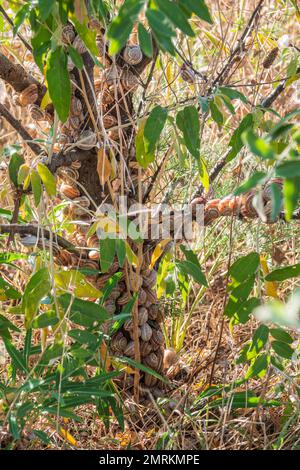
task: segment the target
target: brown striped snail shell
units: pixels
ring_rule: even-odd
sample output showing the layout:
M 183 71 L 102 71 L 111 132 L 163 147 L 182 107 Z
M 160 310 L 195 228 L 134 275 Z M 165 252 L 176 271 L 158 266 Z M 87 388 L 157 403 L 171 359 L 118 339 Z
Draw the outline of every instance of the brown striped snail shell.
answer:
M 84 247 L 86 244 L 86 238 L 84 234 L 79 232 L 76 232 L 74 237 L 75 239 L 76 244 L 82 247 Z
M 111 299 L 107 300 L 104 304 L 104 307 L 110 315 L 112 315 L 114 314 L 116 310 L 116 306 L 113 300 Z
M 71 263 L 72 260 L 71 253 L 68 252 L 64 250 L 61 250 L 55 258 L 56 263 L 60 265 L 65 266 Z
M 110 68 L 106 69 L 103 76 L 104 76 L 104 80 L 107 85 L 108 86 L 112 86 L 115 84 L 117 84 L 121 76 L 122 72 L 122 71 L 118 66 L 112 65 Z
M 120 138 L 119 129 L 116 129 L 108 131 L 108 136 L 111 141 L 118 141 Z
M 135 65 L 139 64 L 142 60 L 143 58 L 143 54 L 141 49 L 139 45 L 127 45 L 124 49 L 123 53 L 123 57 L 124 61 L 130 65 Z
M 114 96 L 110 91 L 109 89 L 103 89 L 103 91 L 98 94 L 98 100 L 97 102 L 99 106 L 106 105 L 113 103 L 115 101 L 115 97 Z
M 87 196 L 83 195 L 75 199 L 74 202 L 75 203 L 80 206 L 85 208 L 89 208 L 90 204 L 90 200 Z
M 140 275 L 133 271 L 132 270 L 129 274 L 129 280 L 130 286 L 133 291 L 138 291 L 142 285 L 142 278 Z
M 130 338 L 133 340 L 134 340 L 135 334 L 135 329 L 134 331 L 133 329 L 129 331 Z M 141 328 L 138 327 L 137 330 L 137 336 L 140 337 L 141 337 Z
M 106 114 L 108 115 L 103 116 L 103 125 L 105 129 L 107 129 L 111 127 L 116 126 L 118 122 L 116 117 L 110 114 Z
M 194 71 L 184 63 L 181 67 L 180 70 L 180 74 L 182 79 L 187 82 L 192 84 L 195 82 L 196 78 Z
M 97 138 L 95 133 L 91 130 L 84 130 L 80 135 L 79 139 L 76 143 L 77 147 L 83 150 L 89 150 L 93 148 L 97 145 Z
M 118 300 L 117 299 L 121 294 L 122 291 L 120 287 L 118 286 L 117 286 L 111 291 L 110 295 L 110 298 L 114 300 Z
M 72 44 L 75 38 L 75 32 L 73 26 L 70 24 L 68 24 L 64 26 L 62 30 L 62 34 L 61 39 L 62 37 L 62 42 L 66 44 Z
M 13 103 L 17 106 L 21 106 L 20 99 L 20 97 L 18 93 L 13 93 L 12 98 Z
M 57 175 L 62 179 L 70 184 L 72 184 L 73 180 L 78 180 L 79 176 L 79 174 L 77 170 L 73 168 L 64 166 L 57 168 Z
M 38 88 L 36 84 L 32 84 L 30 85 L 22 91 L 19 97 L 19 101 L 21 106 L 26 106 L 30 104 L 34 104 L 37 101 L 38 97 Z
M 163 333 L 159 330 L 157 329 L 158 330 L 153 330 L 152 337 L 151 336 L 151 341 L 152 343 L 156 343 L 158 346 L 162 346 L 163 345 L 165 341 Z
M 102 78 L 96 78 L 94 81 L 94 86 L 95 94 L 98 95 L 101 91 L 105 89 L 105 85 Z
M 111 350 L 115 353 L 119 354 L 123 354 L 126 348 L 128 343 L 126 338 L 125 337 L 122 333 L 123 332 L 118 332 L 117 334 L 112 337 L 110 344 Z
M 117 303 L 120 305 L 124 305 L 128 303 L 131 297 L 131 295 L 127 292 L 126 291 L 123 295 L 118 298 Z
M 144 357 L 143 362 L 144 364 L 152 369 L 156 370 L 158 368 L 159 364 L 159 358 L 156 354 L 155 352 L 151 352 L 150 354 Z
M 144 286 L 149 288 L 153 287 L 156 283 L 157 275 L 155 271 L 156 270 L 148 270 L 150 271 L 146 274 L 143 274 L 143 284 Z
M 70 131 L 78 130 L 79 129 L 81 124 L 81 120 L 79 116 L 71 115 L 70 115 L 68 119 L 62 128 Z
M 152 352 L 152 347 L 150 343 L 151 342 L 146 342 L 142 340 L 140 342 L 140 353 L 143 358 Z
M 127 319 L 124 323 L 123 326 L 124 330 L 129 331 L 133 330 L 134 326 L 133 319 L 129 318 L 131 319 Z
M 206 204 L 204 212 L 204 225 L 208 225 L 209 224 L 213 221 L 219 217 L 219 211 L 218 207 L 220 200 L 218 199 L 213 199 Z
M 141 288 L 140 290 L 139 288 L 138 297 L 138 305 L 144 305 L 147 300 L 147 295 L 145 290 Z
M 97 288 L 102 289 L 110 278 L 111 278 L 111 276 L 108 272 L 107 274 L 103 274 L 100 276 L 98 278 L 96 282 Z
M 90 248 L 99 248 L 99 239 L 95 233 L 94 235 L 93 235 L 89 237 L 88 236 L 87 242 L 87 246 Z
M 76 160 L 71 163 L 71 168 L 76 169 L 77 169 L 77 170 L 81 168 L 82 165 L 80 161 Z
M 281 178 L 273 178 L 268 182 L 266 183 L 263 189 L 263 197 L 264 201 L 268 201 L 272 199 L 272 184 L 276 185 L 278 188 L 280 192 L 282 192 L 283 184 L 283 182 Z
M 148 288 L 146 289 L 145 289 L 147 297 L 147 300 L 152 304 L 157 302 L 157 296 L 156 294 L 152 289 Z
M 150 325 L 146 321 L 141 327 L 141 339 L 144 341 L 149 341 L 151 339 L 153 332 L 153 331 Z
M 60 188 L 60 192 L 66 197 L 70 199 L 75 199 L 75 198 L 80 196 L 80 192 L 79 189 L 69 184 L 65 183 L 63 183 Z
M 257 217 L 257 212 L 253 205 L 253 200 L 255 195 L 252 191 L 250 192 L 240 196 L 240 202 L 241 206 L 240 211 L 241 215 L 245 217 L 252 218 Z
M 82 265 L 87 268 L 99 271 L 99 266 L 97 262 L 93 260 L 87 259 L 88 260 L 83 260 L 83 264 Z
M 80 116 L 82 113 L 83 109 L 81 101 L 77 97 L 73 95 L 71 99 L 70 112 L 72 115 L 76 116 Z
M 133 91 L 138 87 L 139 83 L 137 76 L 130 70 L 124 70 L 121 77 L 121 83 L 124 90 L 129 91 Z
M 148 315 L 150 320 L 156 320 L 160 309 L 159 304 L 155 303 L 156 304 L 152 304 L 148 309 Z
M 97 34 L 96 39 L 96 44 L 99 54 L 100 58 L 101 57 L 105 56 L 106 49 L 105 45 L 105 41 L 102 34 Z
M 80 54 L 84 54 L 87 50 L 85 45 L 80 36 L 76 36 L 76 37 L 73 42 L 72 45 L 76 51 Z
M 134 341 L 130 341 L 127 345 L 124 351 L 124 355 L 129 357 L 134 358 L 135 354 L 135 348 Z
M 144 380 L 145 385 L 148 387 L 152 387 L 156 385 L 158 381 L 158 379 L 152 375 L 148 373 L 145 373 Z
M 101 24 L 99 20 L 93 17 L 91 17 L 88 22 L 88 28 L 93 30 L 100 31 L 101 31 Z
M 60 133 L 59 139 L 59 143 L 62 145 L 65 145 L 71 142 L 72 140 L 72 138 L 69 133 Z
M 75 66 L 71 58 L 72 57 L 68 57 L 67 62 L 67 69 L 70 73 L 75 67 Z
M 45 115 L 41 108 L 38 106 L 34 104 L 30 104 L 28 109 L 31 117 L 34 121 L 44 121 L 45 119 Z
M 222 199 L 221 199 L 218 205 L 219 214 L 222 216 L 228 216 L 232 214 L 232 206 L 229 204 L 232 198 L 232 196 L 228 196 Z
M 142 326 L 144 324 L 148 321 L 148 310 L 144 307 L 140 307 L 138 310 L 138 322 L 139 326 Z

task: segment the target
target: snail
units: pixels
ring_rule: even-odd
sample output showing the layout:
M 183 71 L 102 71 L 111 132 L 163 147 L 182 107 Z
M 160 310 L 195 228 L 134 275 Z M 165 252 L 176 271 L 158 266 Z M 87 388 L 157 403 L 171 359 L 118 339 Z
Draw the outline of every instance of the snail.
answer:
M 143 54 L 141 49 L 139 45 L 127 45 L 124 49 L 123 53 L 123 57 L 124 61 L 130 65 L 135 65 L 139 64 L 142 60 L 143 58 Z
M 79 189 L 69 184 L 65 183 L 63 183 L 60 188 L 60 192 L 66 197 L 70 199 L 74 199 L 80 196 L 80 192 Z
M 89 130 L 84 130 L 80 135 L 79 139 L 76 143 L 77 147 L 83 150 L 90 150 L 95 147 L 96 147 L 97 143 L 97 139 L 96 135 L 93 131 L 88 129 Z
M 45 114 L 41 109 L 40 107 L 34 104 L 30 104 L 28 109 L 31 117 L 34 121 L 44 121 L 45 119 Z
M 180 74 L 182 79 L 187 82 L 192 84 L 195 83 L 196 76 L 195 75 L 194 71 L 184 63 L 181 67 L 180 70 Z
M 37 101 L 38 97 L 38 88 L 36 84 L 31 84 L 26 88 L 22 91 L 19 97 L 19 102 L 22 107 L 26 106 L 30 104 L 34 104 Z
M 75 32 L 73 26 L 70 24 L 68 24 L 63 27 L 61 35 L 62 41 L 63 43 L 68 44 L 72 44 L 75 38 Z
M 124 70 L 121 77 L 121 83 L 123 88 L 127 91 L 131 91 L 131 92 L 135 90 L 139 84 L 138 78 L 137 77 L 132 71 L 128 70 Z
M 76 51 L 80 54 L 84 54 L 87 50 L 85 45 L 80 36 L 76 36 L 72 44 L 72 45 Z

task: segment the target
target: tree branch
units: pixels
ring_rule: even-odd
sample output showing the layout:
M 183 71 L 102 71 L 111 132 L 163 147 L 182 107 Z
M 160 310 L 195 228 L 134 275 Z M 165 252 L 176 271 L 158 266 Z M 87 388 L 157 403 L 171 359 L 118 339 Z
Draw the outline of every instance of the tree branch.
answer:
M 25 89 L 32 84 L 36 84 L 38 88 L 38 99 L 37 103 L 40 104 L 44 95 L 46 91 L 46 87 L 40 84 L 39 81 L 25 71 L 25 69 L 19 64 L 15 64 L 10 61 L 4 54 L 0 53 L 0 78 L 12 86 L 16 92 L 21 92 Z
M 32 143 L 32 138 L 30 135 L 22 125 L 19 120 L 16 119 L 7 109 L 4 105 L 0 103 L 0 116 L 2 115 L 7 121 L 17 132 L 31 149 L 36 155 L 40 155 L 42 151 L 42 148 L 37 144 L 33 142 Z

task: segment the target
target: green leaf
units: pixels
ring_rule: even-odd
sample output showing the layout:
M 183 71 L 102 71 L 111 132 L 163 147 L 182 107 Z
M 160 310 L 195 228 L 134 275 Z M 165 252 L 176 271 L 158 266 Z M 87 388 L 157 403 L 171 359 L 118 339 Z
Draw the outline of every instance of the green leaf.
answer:
M 17 13 L 14 20 L 13 35 L 15 36 L 18 32 L 19 29 L 25 20 L 28 16 L 30 9 L 30 4 L 24 4 Z
M 194 32 L 187 20 L 184 16 L 182 11 L 177 4 L 168 0 L 155 0 L 155 2 L 158 6 L 160 11 L 161 11 L 167 16 L 174 26 L 179 28 L 182 32 L 191 37 L 195 36 Z
M 270 273 L 265 277 L 266 281 L 284 281 L 284 280 L 292 278 L 297 277 L 300 275 L 300 263 L 294 265 L 277 269 L 275 270 Z
M 82 70 L 84 63 L 83 65 L 83 60 L 81 55 L 78 53 L 76 49 L 75 49 L 71 46 L 69 46 L 68 49 L 69 54 L 74 65 L 80 70 Z
M 25 163 L 25 162 L 24 158 L 20 155 L 16 153 L 15 153 L 11 156 L 8 168 L 9 177 L 11 181 L 14 185 L 16 187 L 18 187 L 18 175 L 20 167 Z
M 214 101 L 210 101 L 209 104 L 211 115 L 212 119 L 220 126 L 223 124 L 224 120 L 223 115 L 217 106 Z
M 281 357 L 287 359 L 291 359 L 294 353 L 294 351 L 286 342 L 278 341 L 276 340 L 271 343 L 271 345 L 274 351 Z
M 182 110 L 178 112 L 176 119 L 176 123 L 178 127 L 183 133 L 185 144 L 188 149 L 193 156 L 198 160 L 199 159 L 200 139 L 200 133 L 199 116 L 196 107 L 191 105 L 192 106 L 187 106 Z
M 72 298 L 70 294 L 63 294 L 58 298 L 59 302 L 63 307 L 66 312 L 69 308 L 72 314 L 78 313 L 88 317 L 91 321 L 101 323 L 108 319 L 110 316 L 105 308 L 93 302 L 88 301 L 77 298 Z
M 47 445 L 51 444 L 51 441 L 47 434 L 43 431 L 34 429 L 33 428 L 32 433 L 45 444 Z
M 133 367 L 139 369 L 152 375 L 160 380 L 165 383 L 167 383 L 167 380 L 155 371 L 152 369 L 144 365 L 139 363 L 134 360 L 124 356 L 125 357 L 119 357 L 117 358 L 119 362 L 131 365 Z
M 277 166 L 276 171 L 276 176 L 286 178 L 292 178 L 299 177 L 300 175 L 300 160 L 289 160 Z
M 139 23 L 138 28 L 138 33 L 139 43 L 141 48 L 143 52 L 147 57 L 152 58 L 153 54 L 152 38 L 145 28 L 142 23 Z
M 245 324 L 248 320 L 250 315 L 253 311 L 254 309 L 260 305 L 260 301 L 258 298 L 252 297 L 242 302 L 242 303 L 237 309 L 231 319 L 231 324 Z
M 1 275 L 0 276 L 0 298 L 2 299 L 3 294 L 6 298 L 18 300 L 22 297 L 21 294 L 6 281 L 3 279 Z M 1 319 L 1 315 L 0 317 Z
M 160 11 L 148 8 L 146 12 L 146 16 L 148 20 L 150 26 L 155 39 L 158 45 L 161 50 L 169 53 L 174 56 L 175 54 L 175 49 L 172 41 L 172 37 L 176 36 L 176 33 L 167 17 Z
M 197 257 L 193 251 L 186 249 L 182 244 L 180 247 L 183 253 L 185 254 L 186 260 L 182 261 L 176 260 L 176 266 L 183 274 L 191 276 L 196 281 L 202 285 L 208 287 L 206 278 L 201 269 L 200 264 Z
M 99 53 L 96 43 L 96 38 L 97 32 L 93 30 L 89 29 L 87 25 L 83 23 L 81 23 L 74 17 L 72 17 L 76 30 L 84 44 L 90 53 L 94 61 L 98 66 L 99 64 L 97 57 Z
M 12 412 L 10 412 L 8 416 L 9 431 L 15 440 L 19 440 L 20 438 L 20 432 L 16 417 L 14 413 Z
M 3 338 L 3 341 L 8 354 L 11 357 L 16 368 L 26 373 L 28 373 L 26 362 L 23 356 L 15 347 L 11 342 L 9 339 Z
M 231 279 L 231 285 L 235 285 L 242 282 L 246 280 L 251 276 L 256 273 L 260 263 L 259 255 L 255 251 L 245 256 L 238 258 L 232 265 L 229 269 L 229 275 Z
M 136 151 L 136 159 L 140 166 L 144 168 L 148 168 L 149 164 L 153 162 L 155 158 L 155 154 L 153 151 L 152 153 L 146 152 L 144 142 L 144 135 L 145 121 L 141 123 L 135 139 Z
M 41 179 L 38 173 L 34 170 L 32 170 L 31 173 L 30 177 L 31 183 L 34 199 L 35 205 L 38 206 L 40 202 L 42 193 L 42 186 Z
M 154 152 L 167 118 L 168 111 L 160 106 L 155 106 L 152 110 L 145 124 L 143 137 L 144 143 L 144 147 L 146 154 L 153 154 Z
M 201 19 L 209 23 L 209 24 L 213 24 L 213 21 L 208 8 L 204 0 L 179 0 L 179 4 L 185 7 L 195 14 Z
M 54 106 L 61 121 L 64 122 L 67 120 L 69 113 L 71 97 L 71 87 L 69 75 L 67 68 L 67 56 L 62 46 L 58 46 L 55 50 L 50 52 L 47 59 L 47 67 L 46 76 L 48 84 L 49 93 Z
M 266 160 L 269 159 L 273 160 L 275 157 L 274 151 L 271 145 L 262 138 L 255 135 L 253 131 L 251 129 L 242 134 L 242 139 L 244 142 L 249 148 L 252 153 L 257 156 L 261 158 Z
M 270 333 L 274 339 L 278 340 L 278 341 L 290 344 L 293 343 L 293 339 L 286 331 L 281 328 L 271 328 L 270 331 Z
M 39 15 L 42 21 L 45 21 L 49 16 L 52 11 L 54 6 L 56 2 L 56 0 L 38 0 L 39 11 Z
M 248 360 L 254 359 L 258 354 L 261 349 L 263 348 L 267 341 L 269 336 L 269 328 L 266 326 L 262 324 L 257 329 L 254 334 L 249 348 L 247 352 L 246 356 Z
M 38 173 L 45 187 L 46 191 L 49 196 L 56 196 L 56 183 L 55 178 L 48 168 L 42 163 L 38 163 L 37 168 Z
M 240 92 L 235 89 L 227 87 L 218 87 L 217 93 L 219 94 L 220 93 L 226 96 L 231 100 L 238 99 L 245 103 L 246 105 L 248 102 L 248 100 L 244 94 Z
M 223 406 L 221 407 L 227 406 L 232 409 L 247 408 L 257 408 L 258 406 L 269 407 L 275 407 L 283 405 L 280 401 L 276 400 L 263 400 L 260 396 L 256 396 L 255 392 L 250 390 L 246 391 L 238 392 L 233 393 L 230 397 L 226 398 L 218 398 L 214 400 L 210 403 L 209 407 L 214 407 L 212 408 Z
M 116 248 L 115 239 L 108 237 L 100 240 L 100 259 L 101 271 L 105 273 L 109 271 L 109 269 L 113 262 L 116 250 Z
M 237 155 L 244 145 L 241 137 L 245 130 L 253 126 L 253 115 L 249 112 L 242 120 L 239 125 L 235 130 L 230 140 L 229 144 L 228 144 L 231 149 L 228 154 L 226 160 L 228 162 L 232 160 Z
M 249 379 L 256 376 L 260 378 L 264 377 L 267 371 L 268 366 L 270 361 L 270 357 L 267 354 L 263 353 L 254 360 L 254 361 L 250 366 L 247 372 L 246 371 L 245 379 Z
M 297 206 L 300 194 L 300 178 L 299 176 L 295 178 L 291 178 L 284 180 L 283 189 L 284 201 L 285 217 L 287 221 L 291 220 L 293 213 L 293 212 Z
M 231 291 L 229 299 L 224 311 L 224 314 L 229 317 L 231 317 L 238 312 L 241 305 L 249 296 L 254 286 L 255 279 L 255 275 L 254 275 L 248 279 L 244 282 L 238 285 Z
M 208 111 L 209 107 L 209 101 L 207 97 L 199 96 L 198 99 L 201 109 L 202 113 L 204 114 Z
M 137 18 L 139 13 L 143 6 L 146 0 L 125 0 L 122 5 L 117 16 L 113 20 L 110 25 L 108 32 L 108 38 L 110 41 L 109 50 L 109 54 L 113 55 L 118 53 L 124 45 L 128 39 L 134 24 Z
M 53 326 L 59 322 L 59 319 L 55 311 L 51 310 L 49 311 L 41 314 L 34 318 L 33 322 L 32 323 L 32 328 L 45 328 L 49 326 Z
M 81 344 L 86 344 L 90 347 L 93 348 L 98 345 L 99 338 L 98 338 L 93 334 L 88 331 L 80 329 L 73 329 L 68 332 L 69 336 L 77 342 Z
M 31 277 L 25 288 L 22 301 L 22 309 L 25 315 L 25 325 L 27 329 L 31 327 L 32 322 L 35 316 L 41 300 L 48 294 L 51 288 L 51 283 L 48 268 L 42 268 L 31 276 Z
M 238 187 L 234 192 L 234 195 L 237 196 L 248 191 L 264 181 L 266 177 L 266 173 L 259 171 L 257 171 L 245 182 Z

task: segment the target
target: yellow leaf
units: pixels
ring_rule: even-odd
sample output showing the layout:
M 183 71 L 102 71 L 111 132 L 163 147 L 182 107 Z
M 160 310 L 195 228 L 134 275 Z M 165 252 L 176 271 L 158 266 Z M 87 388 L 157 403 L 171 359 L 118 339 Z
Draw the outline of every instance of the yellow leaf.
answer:
M 109 355 L 107 346 L 105 342 L 103 340 L 100 347 L 100 354 L 102 359 L 104 363 L 105 370 L 107 371 L 110 369 L 111 363 L 110 357 Z
M 101 291 L 97 289 L 91 284 L 88 282 L 83 274 L 75 270 L 71 270 L 67 271 L 60 271 L 55 274 L 54 279 L 55 277 L 56 288 L 61 290 L 64 292 L 73 291 L 76 297 L 99 298 L 103 295 Z
M 221 50 L 227 54 L 228 55 L 230 54 L 230 50 L 229 49 L 222 40 L 221 40 L 212 34 L 206 31 L 204 33 L 206 36 L 210 41 L 217 49 Z
M 265 285 L 266 295 L 270 296 L 274 298 L 278 298 L 277 287 L 276 283 L 271 281 L 265 281 Z M 268 273 L 269 275 L 269 270 L 265 257 L 261 256 L 260 257 L 260 262 L 264 276 L 266 276 Z
M 50 97 L 50 96 L 48 89 L 42 99 L 40 107 L 43 111 L 47 106 L 48 105 L 52 103 L 52 101 Z
M 60 427 L 59 431 L 63 438 L 73 446 L 77 446 L 78 448 L 78 444 L 77 442 L 71 434 L 65 429 L 61 427 Z
M 107 155 L 106 150 L 102 148 L 98 150 L 97 155 L 97 170 L 99 178 L 100 184 L 103 185 L 109 180 L 112 171 L 112 167 Z
M 156 262 L 160 257 L 163 253 L 163 248 L 172 240 L 169 238 L 164 240 L 163 240 L 157 244 L 152 255 L 151 262 L 149 266 L 149 269 L 153 269 L 154 266 Z

